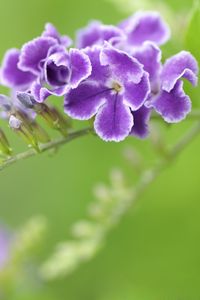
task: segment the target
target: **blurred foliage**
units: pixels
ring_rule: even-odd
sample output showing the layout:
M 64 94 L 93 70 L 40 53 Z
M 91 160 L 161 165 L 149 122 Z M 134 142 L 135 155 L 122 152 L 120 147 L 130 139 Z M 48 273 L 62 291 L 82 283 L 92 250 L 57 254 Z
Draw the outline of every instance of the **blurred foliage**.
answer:
M 197 300 L 200 294 L 199 278 L 200 260 L 200 202 L 200 191 L 199 187 L 200 169 L 199 151 L 200 139 L 195 141 L 167 171 L 152 186 L 134 209 L 125 217 L 120 225 L 109 235 L 106 245 L 93 260 L 84 265 L 73 274 L 58 281 L 35 283 L 31 291 L 25 288 L 30 284 L 24 279 L 24 285 L 19 285 L 15 294 L 7 300 L 55 300 L 68 298 L 72 300 L 147 300 L 166 299 Z M 15 165 L 0 174 L 0 220 L 16 229 L 34 214 L 44 215 L 48 220 L 49 226 L 46 241 L 42 251 L 38 252 L 38 261 L 43 262 L 52 252 L 56 243 L 69 238 L 71 224 L 85 216 L 87 206 L 91 201 L 91 191 L 96 182 L 107 182 L 108 172 L 113 166 L 118 166 L 126 171 L 132 183 L 136 177 L 132 172 L 133 165 L 125 163 L 120 154 L 125 147 L 134 146 L 141 155 L 145 157 L 145 163 L 149 165 L 158 154 L 152 153 L 150 140 L 140 141 L 131 138 L 120 144 L 111 143 L 107 144 L 92 136 L 72 142 L 55 155 L 38 156 Z M 162 11 L 163 16 L 170 22 L 174 34 L 171 42 L 163 48 L 165 57 L 182 49 L 187 20 L 192 20 L 186 36 L 186 47 L 199 56 L 198 18 L 195 12 L 191 19 L 192 0 L 152 0 L 140 1 L 137 7 L 128 7 L 126 0 L 123 1 L 126 10 L 122 10 L 119 5 L 119 0 L 107 0 L 91 1 L 37 0 L 30 2 L 23 0 L 9 1 L 1 0 L 0 23 L 1 42 L 0 49 L 1 57 L 8 47 L 19 47 L 28 40 L 40 34 L 46 21 L 52 21 L 61 32 L 74 36 L 75 30 L 84 25 L 91 19 L 100 19 L 106 23 L 117 23 L 132 13 L 135 8 L 145 8 Z M 173 143 L 191 124 L 190 120 L 172 127 L 160 126 L 161 135 L 169 143 Z M 188 85 L 188 93 L 196 104 L 200 101 L 199 86 L 193 93 Z M 18 151 L 25 148 L 10 132 L 9 136 Z M 58 106 L 62 105 L 62 100 L 58 100 Z M 139 2 L 133 0 L 129 3 Z
M 200 35 L 200 5 L 199 1 L 195 1 L 194 4 L 193 8 L 191 11 L 191 15 L 190 15 L 188 27 L 186 32 L 185 41 L 185 45 L 188 50 L 191 51 L 198 61 L 199 63 L 200 61 L 200 59 L 199 42 L 197 37 Z
M 196 58 L 200 66 L 200 60 L 199 41 L 197 37 L 200 35 L 200 4 L 199 0 L 195 0 L 197 1 L 194 1 L 193 6 L 190 12 L 188 20 L 188 26 L 185 32 L 184 41 L 184 45 L 185 49 L 191 52 Z M 200 86 L 198 86 L 197 89 L 193 90 L 191 95 L 193 100 L 193 107 L 198 107 L 200 106 L 199 97 L 200 90 Z M 185 84 L 188 85 L 188 83 Z

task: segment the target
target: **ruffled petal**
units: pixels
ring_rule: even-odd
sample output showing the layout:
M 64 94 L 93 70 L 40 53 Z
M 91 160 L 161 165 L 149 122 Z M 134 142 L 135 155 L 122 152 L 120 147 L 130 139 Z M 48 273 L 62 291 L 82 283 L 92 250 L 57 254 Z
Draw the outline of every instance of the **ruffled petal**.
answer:
M 148 125 L 151 113 L 151 109 L 149 109 L 144 106 L 142 106 L 139 110 L 132 112 L 133 116 L 134 124 L 131 130 L 130 135 L 136 136 L 137 137 L 141 139 L 143 139 L 147 137 L 149 133 L 149 127 Z
M 161 17 L 159 13 L 155 12 L 148 11 L 146 12 L 138 12 L 128 19 L 122 22 L 119 26 L 122 30 L 123 29 L 127 36 L 127 42 L 129 46 L 139 46 L 143 44 L 143 42 L 147 41 L 151 41 L 157 44 L 157 45 L 161 45 L 163 44 L 169 39 L 170 35 L 170 31 L 168 26 Z
M 131 81 L 135 83 L 139 83 L 143 75 L 143 68 L 141 64 L 134 58 L 130 56 L 126 53 L 122 51 L 118 50 L 110 45 L 110 44 L 106 43 L 100 54 L 100 61 L 103 66 L 109 66 L 109 67 L 112 72 L 112 77 L 116 78 L 116 80 L 118 80 L 122 83 L 124 82 Z
M 102 48 L 103 47 L 97 46 L 92 46 L 94 47 L 89 47 L 85 49 L 84 48 L 84 53 L 89 57 L 91 64 L 92 68 L 92 72 L 89 78 L 88 79 L 92 81 L 100 82 L 101 83 L 105 83 L 109 78 L 111 74 L 108 66 L 102 66 L 100 62 L 100 55 Z
M 46 82 L 47 83 L 52 86 L 55 86 L 59 87 L 67 84 L 69 81 L 71 75 L 70 62 L 69 56 L 67 52 L 58 52 L 49 56 L 46 60 L 44 64 L 44 78 Z
M 76 89 L 72 89 L 66 94 L 65 99 L 64 106 L 66 114 L 70 116 L 75 119 L 83 120 L 87 120 L 94 116 L 97 112 L 99 108 L 105 101 L 105 97 L 108 92 L 105 87 L 97 85 L 94 83 L 87 83 L 87 82 L 79 85 Z
M 191 102 L 189 97 L 184 93 L 183 88 L 183 83 L 182 81 L 178 81 L 174 87 L 170 92 L 167 92 L 163 90 L 155 99 L 153 99 L 150 105 L 147 106 L 152 107 L 163 117 L 163 118 L 166 122 L 171 123 L 176 123 L 182 121 L 187 115 L 191 110 Z
M 161 51 L 154 43 L 150 42 L 145 42 L 141 47 L 134 51 L 134 57 L 144 66 L 144 70 L 149 74 L 149 81 L 150 79 L 152 89 L 156 91 L 158 87 L 159 83 L 159 78 L 161 70 Z
M 124 101 L 133 111 L 138 110 L 144 103 L 147 99 L 150 93 L 150 88 L 149 77 L 147 73 L 145 72 L 141 80 L 138 84 L 135 84 L 131 82 L 128 82 L 124 84 L 124 91 L 123 95 Z
M 109 41 L 114 38 L 119 38 L 124 36 L 123 31 L 121 30 L 117 27 L 110 25 L 103 25 L 101 22 L 97 21 L 92 21 L 86 27 L 82 29 L 77 32 L 76 45 L 79 48 L 84 48 L 89 47 L 95 45 L 103 45 L 104 41 Z
M 36 78 L 33 74 L 29 72 L 25 72 L 21 71 L 18 67 L 18 63 L 20 54 L 20 50 L 16 49 L 11 49 L 6 52 L 6 53 L 3 60 L 1 70 L 1 83 L 6 86 L 12 88 L 22 89 L 26 89 L 33 81 Z
M 46 58 L 50 48 L 56 45 L 57 41 L 53 38 L 47 37 L 39 37 L 27 43 L 22 47 L 21 54 L 19 60 L 18 66 L 21 70 L 26 71 L 28 71 L 36 75 L 40 74 L 40 62 Z
M 183 77 L 184 78 L 191 82 L 194 86 L 197 85 L 198 77 L 197 79 L 198 69 L 198 64 L 194 57 L 189 52 L 185 51 L 181 51 L 181 52 L 173 56 L 167 60 L 163 68 L 162 75 L 161 74 L 162 85 L 162 89 L 168 92 L 170 92 L 174 87 L 176 83 L 179 79 Z
M 45 101 L 48 97 L 52 95 L 57 96 L 61 96 L 65 95 L 68 91 L 69 90 L 69 86 L 68 85 L 64 85 L 60 87 L 55 88 L 51 90 L 47 88 L 42 86 L 39 82 L 38 83 L 37 81 L 33 83 L 31 87 L 31 93 L 35 100 L 36 101 L 39 103 L 41 103 Z
M 53 24 L 49 23 L 48 22 L 45 26 L 45 29 L 43 33 L 42 34 L 43 37 L 50 37 L 56 39 L 58 43 L 64 46 L 64 47 L 68 47 L 71 46 L 72 42 L 71 38 L 65 35 L 61 36 Z
M 130 110 L 123 102 L 123 97 L 118 94 L 112 94 L 110 93 L 105 95 L 107 100 L 103 106 L 99 110 L 95 119 L 94 126 L 96 133 L 105 141 L 113 141 L 118 142 L 124 140 L 129 134 L 133 125 L 133 117 Z
M 76 88 L 80 83 L 82 81 L 91 75 L 92 70 L 92 66 L 89 58 L 85 53 L 80 50 L 76 49 L 70 49 L 69 55 L 70 55 L 71 74 L 70 83 L 72 88 Z

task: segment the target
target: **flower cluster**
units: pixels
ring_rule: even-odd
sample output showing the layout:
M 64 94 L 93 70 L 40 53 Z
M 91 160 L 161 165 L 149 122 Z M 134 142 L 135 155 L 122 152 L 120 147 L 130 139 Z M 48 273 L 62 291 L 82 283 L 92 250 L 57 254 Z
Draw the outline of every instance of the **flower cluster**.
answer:
M 191 109 L 191 101 L 184 91 L 182 78 L 186 79 L 196 86 L 197 82 L 198 66 L 196 60 L 189 52 L 183 51 L 171 57 L 162 65 L 162 53 L 160 47 L 170 39 L 170 29 L 157 12 L 138 12 L 117 26 L 105 25 L 97 21 L 93 21 L 85 28 L 78 31 L 75 43 L 67 36 L 61 36 L 52 24 L 47 24 L 41 36 L 23 45 L 21 49 L 12 49 L 7 51 L 2 62 L 1 73 L 1 84 L 11 89 L 12 105 L 5 96 L 0 97 L 1 116 L 10 118 L 13 105 L 33 120 L 37 112 L 34 106 L 43 105 L 47 98 L 52 95 L 64 97 L 64 112 L 73 119 L 84 120 L 94 118 L 94 128 L 98 136 L 106 141 L 121 141 L 131 134 L 144 139 L 148 134 L 148 124 L 153 109 L 168 123 L 175 123 L 184 119 Z M 22 125 L 13 114 L 9 125 L 14 128 Z

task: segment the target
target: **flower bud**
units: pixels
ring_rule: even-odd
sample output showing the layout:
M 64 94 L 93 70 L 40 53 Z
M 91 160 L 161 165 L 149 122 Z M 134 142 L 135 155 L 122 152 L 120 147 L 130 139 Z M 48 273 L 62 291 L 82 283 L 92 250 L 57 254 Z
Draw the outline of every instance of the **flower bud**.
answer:
M 11 115 L 9 119 L 9 124 L 10 128 L 11 128 L 23 138 L 26 143 L 30 145 L 38 152 L 40 152 L 40 149 L 39 149 L 37 140 L 33 132 L 29 126 L 17 117 L 13 115 Z
M 11 111 L 12 107 L 10 98 L 4 95 L 0 94 L 0 106 L 2 109 L 2 110 L 7 112 Z
M 37 138 L 39 142 L 43 143 L 47 143 L 51 140 L 48 134 L 47 133 L 37 122 L 33 121 L 31 124 L 31 126 L 35 135 Z
M 63 136 L 65 136 L 68 134 L 67 130 L 68 124 L 57 109 L 54 107 L 50 107 L 43 103 L 37 103 L 34 107 L 35 112 L 43 118 L 50 127 L 59 131 L 60 131 Z
M 70 120 L 64 117 L 60 111 L 55 107 L 51 107 L 51 110 L 54 115 L 57 116 L 58 121 L 60 130 L 63 135 L 63 136 L 67 136 L 68 134 L 68 129 L 71 127 Z
M 51 128 L 58 129 L 58 119 L 47 105 L 43 103 L 37 103 L 34 108 L 37 114 L 41 116 Z
M 24 92 L 18 92 L 17 95 L 18 100 L 25 106 L 25 108 L 29 109 L 33 109 L 35 104 L 36 104 L 36 101 L 35 101 L 33 96 L 31 94 Z
M 2 129 L 0 127 L 0 151 L 4 154 L 8 156 L 10 156 L 12 152 L 12 150 L 10 146 L 6 136 Z

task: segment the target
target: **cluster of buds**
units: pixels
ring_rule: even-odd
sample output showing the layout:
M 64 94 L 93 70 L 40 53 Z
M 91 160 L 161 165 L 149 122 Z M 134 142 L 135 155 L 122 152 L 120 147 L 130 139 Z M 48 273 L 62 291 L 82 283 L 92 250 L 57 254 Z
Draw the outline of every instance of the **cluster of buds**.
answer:
M 47 126 L 60 132 L 63 136 L 67 136 L 70 125 L 68 119 L 64 117 L 56 107 L 45 103 L 40 103 L 36 102 L 31 94 L 24 92 L 18 92 L 16 95 L 15 101 L 8 97 L 0 94 L 1 114 L 3 118 L 8 120 L 9 126 L 12 130 L 22 138 L 26 143 L 32 147 L 37 151 L 40 152 L 39 144 L 48 143 L 51 139 L 49 135 L 43 127 L 38 123 L 36 116 L 40 116 L 45 122 Z M 9 156 L 12 154 L 12 151 L 7 138 L 5 134 L 1 128 L 0 131 L 0 149 L 2 154 Z

